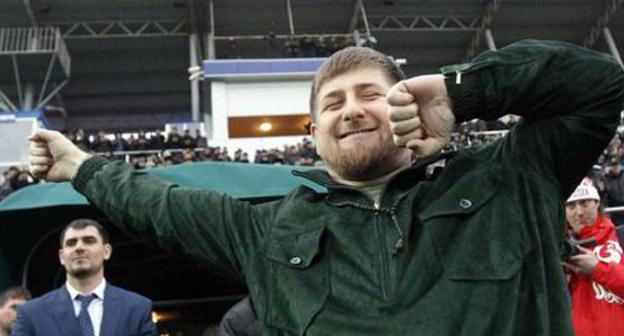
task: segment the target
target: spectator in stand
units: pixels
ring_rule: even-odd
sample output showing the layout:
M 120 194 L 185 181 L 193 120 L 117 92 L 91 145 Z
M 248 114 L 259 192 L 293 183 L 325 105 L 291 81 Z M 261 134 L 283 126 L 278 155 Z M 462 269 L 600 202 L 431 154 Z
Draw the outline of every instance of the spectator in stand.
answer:
M 88 136 L 83 129 L 79 128 L 75 133 L 73 138 L 73 142 L 80 148 L 85 151 L 87 151 L 91 149 L 91 144 Z
M 33 184 L 38 183 L 38 181 L 31 176 L 29 172 L 25 169 L 24 169 L 19 172 L 19 173 L 15 179 L 15 181 L 13 184 L 14 189 L 17 190 L 22 188 Z
M 196 147 L 196 143 L 195 139 L 191 136 L 190 131 L 189 129 L 185 129 L 183 134 L 181 142 L 182 142 L 182 146 L 180 147 L 187 149 L 195 148 Z
M 598 192 L 600 199 L 600 208 L 604 208 L 608 207 L 607 201 L 608 197 L 606 187 L 606 183 L 604 175 L 601 173 L 596 173 L 592 178 L 594 185 Z
M 97 135 L 98 136 L 95 136 L 93 141 L 91 145 L 91 149 L 95 152 L 98 153 L 106 153 L 112 151 L 113 147 L 113 145 L 104 131 L 99 131 Z
M 17 308 L 31 299 L 31 293 L 26 288 L 20 287 L 12 287 L 0 293 L 0 336 L 9 336 L 10 334 L 16 319 L 17 312 Z
M 600 198 L 590 179 L 585 178 L 568 199 L 566 203 L 566 217 L 569 228 L 579 240 L 584 240 L 592 238 L 596 239 L 595 245 L 589 248 L 579 247 L 577 255 L 573 255 L 563 266 L 571 273 L 569 283 L 572 300 L 572 318 L 576 336 L 612 336 L 621 335 L 624 330 L 624 265 L 622 255 L 622 249 L 613 223 L 599 212 L 599 206 Z
M 165 138 L 162 134 L 160 130 L 156 130 L 154 135 L 151 136 L 149 140 L 149 148 L 153 150 L 161 150 L 165 148 Z
M 242 158 L 243 151 L 241 149 L 237 149 L 234 154 L 234 158 L 233 161 L 236 162 L 241 162 Z
M 119 152 L 122 151 L 126 151 L 128 147 L 128 143 L 127 142 L 123 137 L 121 132 L 117 131 L 114 136 L 114 140 L 112 142 L 112 147 L 113 151 Z
M 197 157 L 198 161 L 208 161 L 212 160 L 213 156 L 213 148 L 209 147 L 205 147 L 198 155 Z
M 194 151 L 188 148 L 185 148 L 182 153 L 182 157 L 183 163 L 190 163 L 195 161 L 195 155 Z
M 13 165 L 3 172 L 3 177 L 4 181 L 0 187 L 0 200 L 5 198 L 11 193 L 16 190 L 15 188 L 14 182 L 20 172 L 18 168 Z
M 140 130 L 138 134 L 138 137 L 134 145 L 134 150 L 138 150 L 143 151 L 149 149 L 149 143 L 144 130 Z
M 243 163 L 248 163 L 250 162 L 248 157 L 248 153 L 247 152 L 243 152 L 240 162 Z
M 196 147 L 199 148 L 203 148 L 207 147 L 207 139 L 201 135 L 201 131 L 200 129 L 196 129 L 195 134 Z
M 618 157 L 612 157 L 608 162 L 605 171 L 605 180 L 607 200 L 606 204 L 610 207 L 620 206 L 624 205 L 624 177 Z M 616 213 L 618 212 L 612 214 L 612 218 L 617 225 L 624 224 L 624 213 Z
M 0 201 L 6 197 L 11 193 L 29 185 L 33 184 L 38 183 L 38 180 L 34 179 L 27 170 L 23 170 L 11 165 L 3 174 L 4 180 L 0 186 Z
M 150 155 L 146 158 L 145 167 L 146 168 L 150 168 L 157 167 L 160 163 L 158 156 L 154 155 Z
M 135 150 L 136 142 L 137 140 L 133 133 L 131 134 L 127 141 L 128 147 L 127 149 L 130 150 L 130 151 Z
M 182 142 L 182 140 L 180 136 L 176 127 L 172 127 L 171 131 L 168 135 L 165 147 L 168 149 L 177 149 L 181 148 Z

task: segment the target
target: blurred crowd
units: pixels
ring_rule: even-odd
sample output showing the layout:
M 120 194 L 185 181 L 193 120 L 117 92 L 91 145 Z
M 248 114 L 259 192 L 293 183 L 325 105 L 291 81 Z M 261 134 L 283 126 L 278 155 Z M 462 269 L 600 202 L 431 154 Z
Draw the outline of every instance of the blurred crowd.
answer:
M 226 147 L 211 147 L 199 130 L 193 133 L 187 129 L 180 133 L 175 127 L 168 132 L 159 130 L 149 133 L 142 131 L 127 137 L 118 132 L 111 135 L 103 131 L 88 135 L 84 130 L 80 129 L 72 133 L 64 132 L 65 136 L 84 150 L 114 159 L 126 160 L 138 169 L 206 161 L 288 165 L 303 166 L 318 166 L 322 165 L 311 140 L 304 138 L 302 142 L 277 148 L 257 150 L 252 157 L 240 148 L 231 154 Z M 601 203 L 603 207 L 624 206 L 624 172 L 621 168 L 624 164 L 624 127 L 623 125 L 597 161 L 590 175 L 601 194 Z M 457 126 L 448 145 L 445 150 L 449 151 L 487 144 L 503 136 L 507 130 L 516 123 L 518 119 L 511 119 L 507 123 L 497 120 L 488 122 L 482 121 L 470 121 Z M 38 182 L 25 168 L 11 167 L 3 172 L 3 177 L 0 181 L 0 201 L 13 191 Z M 624 224 L 624 219 L 614 215 L 614 221 Z M 119 155 L 119 151 L 126 154 Z
M 337 51 L 349 46 L 359 45 L 375 49 L 378 40 L 373 36 L 361 36 L 357 42 L 353 37 L 339 36 L 312 36 L 292 37 L 284 39 L 280 39 L 274 32 L 269 32 L 264 38 L 267 56 L 271 58 L 328 57 Z M 236 38 L 228 38 L 224 58 L 235 59 L 248 57 L 250 55 L 242 55 L 237 42 Z
M 248 153 L 240 149 L 231 154 L 226 147 L 209 147 L 206 138 L 197 130 L 193 136 L 187 128 L 181 135 L 175 127 L 169 132 L 163 132 L 159 130 L 149 134 L 142 130 L 124 139 L 121 133 L 116 133 L 111 136 L 103 131 L 90 135 L 80 129 L 72 134 L 64 132 L 67 137 L 85 151 L 99 154 L 110 158 L 127 160 L 137 169 L 172 165 L 185 163 L 206 161 L 269 164 L 304 165 L 310 166 L 320 164 L 320 159 L 316 153 L 313 142 L 305 138 L 299 143 L 292 145 L 284 145 L 281 149 L 277 148 L 257 150 L 251 159 Z

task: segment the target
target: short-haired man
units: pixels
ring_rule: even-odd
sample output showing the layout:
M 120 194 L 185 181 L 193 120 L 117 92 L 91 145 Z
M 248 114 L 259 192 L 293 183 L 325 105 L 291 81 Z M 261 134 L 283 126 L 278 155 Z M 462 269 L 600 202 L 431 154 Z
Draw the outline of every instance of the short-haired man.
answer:
M 66 271 L 67 282 L 64 286 L 31 301 L 19 308 L 16 324 L 12 335 L 23 336 L 65 336 L 69 335 L 96 336 L 156 335 L 156 330 L 151 318 L 151 301 L 139 295 L 108 284 L 104 277 L 104 263 L 111 257 L 112 247 L 109 243 L 109 235 L 106 229 L 96 221 L 89 219 L 77 219 L 68 224 L 60 235 L 59 259 Z
M 9 336 L 10 334 L 16 319 L 17 308 L 31 299 L 31 294 L 26 288 L 20 287 L 13 287 L 0 292 L 0 336 Z
M 254 205 L 213 192 L 186 189 L 155 179 L 125 164 L 87 155 L 57 133 L 43 130 L 31 136 L 31 171 L 53 181 L 72 179 L 73 186 L 120 226 L 222 268 L 240 273 L 246 282 L 264 335 L 571 335 L 572 327 L 558 250 L 564 223 L 562 204 L 614 135 L 624 98 L 624 71 L 611 57 L 564 43 L 528 40 L 477 56 L 473 62 L 444 68 L 441 75 L 420 76 L 405 80 L 401 71 L 385 55 L 366 48 L 344 48 L 326 60 L 315 77 L 310 101 L 313 133 L 319 154 L 328 169 L 295 173 L 329 189 L 326 196 L 302 185 L 278 201 Z M 495 144 L 451 154 L 434 155 L 447 146 L 454 123 L 477 118 L 491 120 L 508 113 L 523 115 L 523 121 Z M 427 165 L 446 158 L 446 168 L 434 179 L 427 179 Z M 421 158 L 412 164 L 412 153 Z
M 588 248 L 580 247 L 577 255 L 573 255 L 564 265 L 571 271 L 569 286 L 572 299 L 572 316 L 576 336 L 611 336 L 622 335 L 624 328 L 624 265 L 623 252 L 613 223 L 599 212 L 600 198 L 597 190 L 593 185 L 590 179 L 585 179 L 576 189 L 568 199 L 566 203 L 566 218 L 570 229 L 578 240 L 585 241 L 595 238 L 595 243 L 591 244 Z

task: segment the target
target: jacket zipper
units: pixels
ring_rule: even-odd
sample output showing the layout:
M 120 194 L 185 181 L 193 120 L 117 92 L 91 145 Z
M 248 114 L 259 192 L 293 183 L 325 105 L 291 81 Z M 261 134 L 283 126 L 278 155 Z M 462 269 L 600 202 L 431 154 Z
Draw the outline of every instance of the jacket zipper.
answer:
M 379 216 L 380 212 L 375 210 L 375 227 L 377 234 L 377 239 L 380 251 L 381 267 L 380 278 L 382 293 L 382 297 L 384 301 L 388 300 L 389 296 L 389 284 L 387 278 L 389 274 L 387 254 L 386 246 L 384 237 L 381 231 L 381 226 Z
M 402 250 L 404 246 L 404 236 L 397 219 L 396 212 L 396 207 L 403 197 L 399 196 L 390 208 L 377 207 L 373 207 L 350 201 L 342 202 L 341 204 L 365 211 L 372 211 L 375 215 L 375 228 L 380 251 L 381 251 L 381 268 L 380 279 L 382 291 L 382 296 L 384 300 L 388 300 L 390 297 L 389 280 L 388 282 L 389 272 L 389 266 L 388 253 L 384 237 L 382 233 L 382 229 L 379 217 L 380 214 L 385 214 L 390 217 L 394 227 L 397 232 L 399 237 L 396 241 L 392 254 L 392 257 L 397 256 Z

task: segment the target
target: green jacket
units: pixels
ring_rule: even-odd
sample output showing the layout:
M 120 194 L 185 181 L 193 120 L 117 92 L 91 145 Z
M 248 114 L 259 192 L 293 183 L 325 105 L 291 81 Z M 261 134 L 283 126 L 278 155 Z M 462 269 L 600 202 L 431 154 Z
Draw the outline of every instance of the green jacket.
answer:
M 564 218 L 563 201 L 590 168 L 614 134 L 624 98 L 624 72 L 610 57 L 564 43 L 523 40 L 498 51 L 481 54 L 472 63 L 442 68 L 458 122 L 475 118 L 494 119 L 510 112 L 525 117 L 504 139 L 483 147 L 457 152 L 436 180 L 425 179 L 425 167 L 437 158 L 424 159 L 398 173 L 384 189 L 379 210 L 363 193 L 334 182 L 323 170 L 296 173 L 328 188 L 328 195 L 319 195 L 306 186 L 299 187 L 278 201 L 254 205 L 212 192 L 187 189 L 151 178 L 125 164 L 94 157 L 83 163 L 72 185 L 121 227 L 154 238 L 160 245 L 180 250 L 220 268 L 240 273 L 248 286 L 265 335 L 569 335 L 573 334 L 559 254 Z

